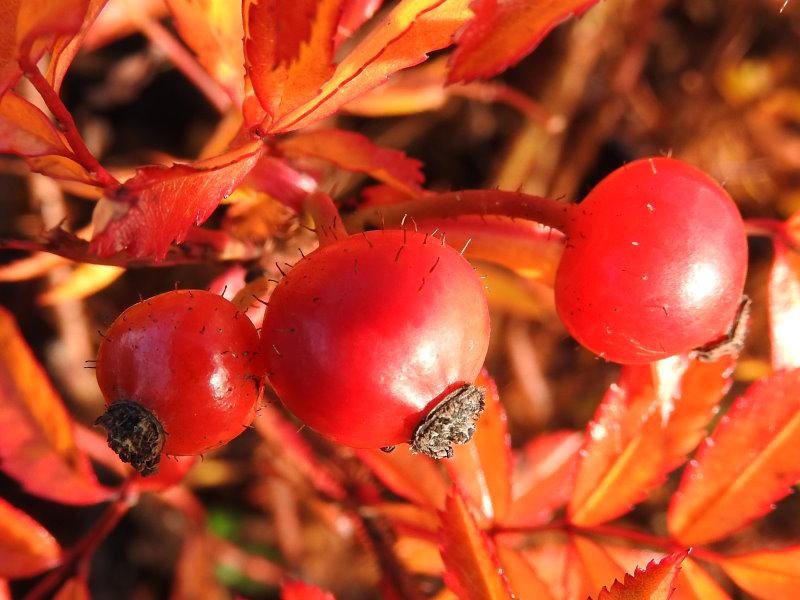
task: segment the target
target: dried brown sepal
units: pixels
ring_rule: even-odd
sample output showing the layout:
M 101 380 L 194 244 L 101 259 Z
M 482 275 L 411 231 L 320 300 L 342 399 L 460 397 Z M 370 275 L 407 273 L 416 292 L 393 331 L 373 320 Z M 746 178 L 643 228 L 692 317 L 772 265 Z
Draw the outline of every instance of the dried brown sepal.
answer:
M 122 461 L 129 463 L 143 476 L 156 474 L 165 439 L 164 429 L 153 413 L 136 402 L 128 401 L 117 401 L 107 407 L 106 412 L 95 421 L 95 425 L 100 425 L 107 429 L 107 440 L 109 447 L 117 453 Z
M 411 450 L 415 453 L 421 453 L 436 459 L 453 457 L 453 444 L 464 444 L 470 440 L 475 430 L 475 425 L 477 420 L 484 408 L 484 391 L 468 383 L 448 394 L 426 417 L 415 431 L 411 443 Z
M 714 362 L 725 355 L 738 355 L 743 349 L 748 330 L 750 316 L 751 302 L 750 298 L 744 295 L 732 324 L 727 334 L 722 338 L 700 347 L 694 350 L 695 358 L 702 362 Z

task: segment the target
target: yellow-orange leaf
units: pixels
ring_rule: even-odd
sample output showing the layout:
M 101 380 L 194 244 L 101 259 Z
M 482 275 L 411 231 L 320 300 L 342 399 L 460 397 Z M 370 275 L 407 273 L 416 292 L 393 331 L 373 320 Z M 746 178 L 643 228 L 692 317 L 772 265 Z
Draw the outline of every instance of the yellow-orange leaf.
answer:
M 61 85 L 69 67 L 79 50 L 83 48 L 83 43 L 91 27 L 106 4 L 108 0 L 88 0 L 82 24 L 77 31 L 58 36 L 54 42 L 46 76 L 56 91 L 60 90 Z
M 65 145 L 51 121 L 43 112 L 34 105 L 12 91 L 8 91 L 0 100 L 0 153 L 9 153 L 24 156 L 36 156 L 52 154 L 62 154 L 67 155 L 71 152 Z
M 789 493 L 790 489 L 800 478 L 800 403 L 800 369 L 777 373 L 752 385 L 734 404 L 699 450 L 696 460 L 690 462 L 684 473 L 679 489 L 673 497 L 668 513 L 668 525 L 671 535 L 686 545 L 703 544 L 722 538 L 769 511 L 777 501 Z
M 677 356 L 648 365 L 624 367 L 618 384 L 612 385 L 587 429 L 584 453 L 580 461 L 575 487 L 568 511 L 572 522 L 585 526 L 602 523 L 627 512 L 631 505 L 642 500 L 648 492 L 661 483 L 668 472 L 679 466 L 702 438 L 705 426 L 712 417 L 717 405 L 730 385 L 731 357 L 724 357 L 714 363 L 702 363 Z
M 675 581 L 676 590 L 670 600 L 730 600 L 730 596 L 726 593 L 713 577 L 695 561 L 687 557 L 681 565 L 681 569 Z
M 332 75 L 321 87 L 318 94 L 272 124 L 272 132 L 288 131 L 304 127 L 337 111 L 341 106 L 365 92 L 385 82 L 391 74 L 424 61 L 429 53 L 449 46 L 452 42 L 452 36 L 472 14 L 468 7 L 469 0 L 401 0 L 386 17 L 375 25 L 368 35 L 363 38 L 336 67 Z
M 585 580 L 588 584 L 591 591 L 596 591 L 612 585 L 615 581 L 624 578 L 625 571 L 606 550 L 602 545 L 582 536 L 576 535 L 570 537 L 570 542 L 573 549 L 573 557 L 580 565 L 583 571 Z
M 92 295 L 108 286 L 124 274 L 125 269 L 120 267 L 85 263 L 79 263 L 68 277 L 37 297 L 37 301 L 40 305 L 48 306 L 71 300 L 82 299 Z
M 462 600 L 509 600 L 513 597 L 508 581 L 503 573 L 496 555 L 494 546 L 484 533 L 479 529 L 463 498 L 457 490 L 453 489 L 447 497 L 445 510 L 440 512 L 440 518 L 442 522 L 441 537 L 441 553 L 446 569 L 444 577 L 446 585 Z
M 774 257 L 768 283 L 769 305 L 769 325 L 772 366 L 775 370 L 788 369 L 800 367 L 800 255 L 789 249 L 782 243 L 774 241 Z
M 535 48 L 553 28 L 574 14 L 580 14 L 595 4 L 597 0 L 475 0 L 471 6 L 476 15 L 456 37 L 457 48 L 451 57 L 450 82 L 467 81 L 477 78 L 487 78 L 495 75 L 517 62 Z
M 440 576 L 444 569 L 444 567 L 438 545 L 432 541 L 415 537 L 407 536 L 402 536 L 397 539 L 394 546 L 394 550 L 398 557 L 403 563 L 406 569 L 415 573 L 420 573 L 432 576 Z
M 378 478 L 390 489 L 395 493 L 410 500 L 416 504 L 430 508 L 439 509 L 443 508 L 447 490 L 446 483 L 438 464 L 428 457 L 421 454 L 411 454 L 407 447 L 401 446 L 390 453 L 386 453 L 380 450 L 366 449 L 356 450 L 357 456 L 370 467 Z
M 225 0 L 166 0 L 174 19 L 175 26 L 183 40 L 189 45 L 198 57 L 199 61 L 217 82 L 225 89 L 236 104 L 241 104 L 244 96 L 244 70 L 242 8 L 242 3 Z
M 652 562 L 643 570 L 636 570 L 633 575 L 626 574 L 623 582 L 616 581 L 610 589 L 605 588 L 597 595 L 597 600 L 669 600 L 675 588 L 675 579 L 686 554 L 672 554 L 658 562 Z
M 444 462 L 452 480 L 465 495 L 482 513 L 488 520 L 501 521 L 507 513 L 511 495 L 511 464 L 510 441 L 507 430 L 507 417 L 500 400 L 496 384 L 489 374 L 483 370 L 474 384 L 486 391 L 485 408 L 476 425 L 476 429 L 472 439 L 466 444 L 454 446 L 454 457 Z
M 733 557 L 726 558 L 719 563 L 728 575 L 742 588 L 754 596 L 763 600 L 791 599 L 797 597 L 797 593 L 800 588 L 800 546 L 795 546 L 784 549 L 751 553 Z
M 555 600 L 546 584 L 528 560 L 518 551 L 498 543 L 497 554 L 503 569 L 516 598 L 520 600 Z
M 28 577 L 53 567 L 59 563 L 61 552 L 59 544 L 44 527 L 26 514 L 0 498 L 0 577 L 11 578 Z
M 71 420 L 61 400 L 21 335 L 11 314 L 0 307 L 0 432 L 0 469 L 17 480 L 30 493 L 67 504 L 92 504 L 106 499 L 114 491 L 98 485 L 85 456 L 77 448 L 73 437 Z

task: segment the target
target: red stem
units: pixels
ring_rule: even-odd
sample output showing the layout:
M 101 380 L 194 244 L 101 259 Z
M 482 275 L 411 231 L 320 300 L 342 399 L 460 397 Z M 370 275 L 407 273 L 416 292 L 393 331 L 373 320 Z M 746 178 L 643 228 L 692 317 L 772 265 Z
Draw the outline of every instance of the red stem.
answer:
M 107 507 L 104 513 L 87 534 L 73 546 L 64 557 L 60 567 L 51 572 L 44 578 L 25 596 L 23 600 L 41 600 L 49 596 L 51 592 L 75 571 L 84 572 L 88 569 L 88 564 L 94 553 L 106 537 L 116 526 L 122 518 L 135 503 L 136 495 L 131 493 L 132 479 L 128 479 L 121 488 L 119 497 Z
M 119 186 L 120 182 L 109 173 L 104 168 L 89 150 L 79 132 L 71 114 L 61 100 L 58 94 L 36 65 L 27 58 L 23 58 L 20 63 L 25 75 L 39 93 L 50 111 L 57 121 L 60 130 L 64 135 L 72 148 L 74 160 L 84 167 L 93 178 L 102 186 L 108 188 L 114 188 Z M 22 54 L 27 57 L 27 52 Z
M 342 219 L 338 210 L 330 197 L 323 192 L 316 191 L 308 195 L 303 204 L 305 210 L 310 214 L 314 221 L 315 225 L 315 230 L 321 246 L 346 238 L 348 234 L 344 227 Z
M 453 217 L 461 215 L 499 215 L 531 220 L 567 233 L 571 212 L 573 205 L 556 200 L 517 192 L 494 190 L 464 190 L 459 191 L 435 194 L 415 200 L 396 204 L 363 208 L 347 219 L 346 225 L 349 230 L 356 231 L 371 227 L 397 227 L 404 217 L 413 217 L 418 220 L 440 217 Z

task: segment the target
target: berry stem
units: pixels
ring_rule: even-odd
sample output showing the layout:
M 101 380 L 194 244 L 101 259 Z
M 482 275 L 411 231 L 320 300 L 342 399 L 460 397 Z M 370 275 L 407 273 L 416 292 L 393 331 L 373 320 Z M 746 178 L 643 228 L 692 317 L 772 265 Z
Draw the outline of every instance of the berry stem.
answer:
M 304 208 L 311 216 L 314 221 L 316 233 L 319 240 L 320 246 L 328 245 L 339 240 L 344 240 L 348 235 L 337 207 L 329 196 L 323 192 L 316 191 L 307 196 L 304 202 Z
M 37 65 L 28 58 L 23 58 L 20 63 L 25 75 L 41 96 L 48 108 L 55 118 L 59 129 L 68 141 L 73 152 L 73 159 L 77 162 L 101 185 L 106 188 L 117 188 L 121 183 L 115 178 L 101 165 L 88 148 L 79 132 L 72 115 L 63 103 L 58 94 L 41 72 Z M 27 52 L 22 55 L 27 57 Z
M 347 230 L 354 231 L 380 227 L 385 223 L 388 227 L 397 227 L 405 216 L 415 218 L 419 220 L 438 217 L 455 217 L 461 215 L 498 215 L 528 219 L 565 232 L 568 226 L 569 218 L 573 205 L 549 198 L 529 195 L 525 193 L 496 190 L 464 190 L 435 194 L 406 202 L 389 205 L 364 208 L 357 211 L 346 220 Z

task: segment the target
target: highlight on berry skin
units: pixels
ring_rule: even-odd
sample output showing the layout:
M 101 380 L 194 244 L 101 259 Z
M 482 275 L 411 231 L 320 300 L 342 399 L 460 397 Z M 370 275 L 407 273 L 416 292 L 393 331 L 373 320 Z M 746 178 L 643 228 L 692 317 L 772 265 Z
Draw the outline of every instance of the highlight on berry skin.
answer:
M 109 446 L 142 475 L 155 474 L 163 455 L 197 455 L 222 445 L 234 438 L 251 422 L 262 386 L 264 363 L 255 326 L 232 303 L 218 295 L 202 290 L 175 290 L 142 301 L 125 310 L 112 324 L 102 340 L 97 357 L 97 379 L 106 402 L 106 412 L 95 422 L 107 429 Z

